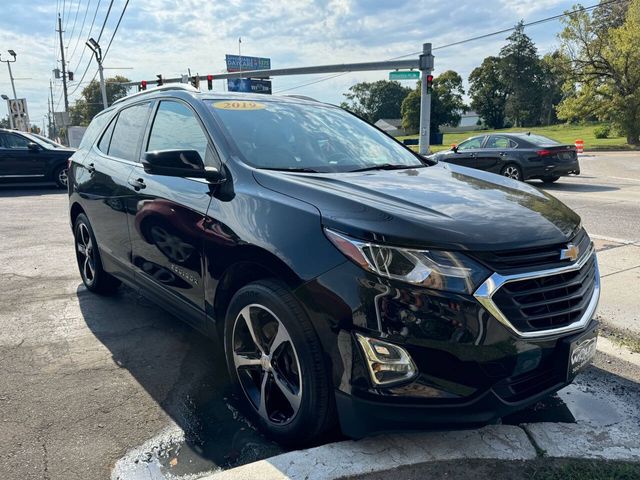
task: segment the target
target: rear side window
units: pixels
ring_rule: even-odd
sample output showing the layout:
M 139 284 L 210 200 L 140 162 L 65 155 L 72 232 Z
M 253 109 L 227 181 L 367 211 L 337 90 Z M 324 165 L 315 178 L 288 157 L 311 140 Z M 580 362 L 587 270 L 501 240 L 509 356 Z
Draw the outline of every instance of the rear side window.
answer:
M 173 101 L 162 101 L 155 116 L 148 143 L 147 151 L 176 149 L 187 150 L 195 150 L 199 152 L 203 161 L 205 161 L 207 154 L 208 139 L 194 113 L 185 105 L 181 103 Z
M 506 149 L 512 148 L 516 148 L 517 144 L 512 140 L 506 137 L 494 135 L 490 136 L 485 148 Z
M 83 136 L 80 144 L 78 149 L 84 149 L 88 148 L 92 145 L 111 117 L 112 117 L 111 112 L 98 115 L 93 119 L 87 128 Z
M 109 155 L 115 157 L 133 161 L 139 161 L 138 152 L 145 129 L 149 111 L 150 103 L 145 103 L 132 106 L 122 110 L 119 114 L 114 127 L 108 151 Z
M 104 133 L 97 146 L 100 151 L 108 155 L 109 146 L 113 131 L 116 122 L 114 119 L 108 127 Z

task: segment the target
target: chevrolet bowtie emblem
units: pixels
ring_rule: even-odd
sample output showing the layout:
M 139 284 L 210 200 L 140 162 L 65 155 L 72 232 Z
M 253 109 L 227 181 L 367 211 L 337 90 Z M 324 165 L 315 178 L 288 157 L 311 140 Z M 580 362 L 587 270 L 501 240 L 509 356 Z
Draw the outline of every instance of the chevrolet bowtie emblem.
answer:
M 572 261 L 578 260 L 577 259 L 579 255 L 579 247 L 573 244 L 568 244 L 566 249 L 561 249 L 560 254 L 560 259 L 563 260 L 568 259 Z

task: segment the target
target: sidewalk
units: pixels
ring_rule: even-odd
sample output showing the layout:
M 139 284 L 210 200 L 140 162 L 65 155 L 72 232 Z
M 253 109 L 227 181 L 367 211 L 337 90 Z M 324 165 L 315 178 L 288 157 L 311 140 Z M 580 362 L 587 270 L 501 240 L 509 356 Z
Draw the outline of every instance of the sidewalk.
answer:
M 605 324 L 620 330 L 626 331 L 635 337 L 640 337 L 640 242 L 633 243 L 592 235 L 596 247 L 600 270 L 601 282 L 601 296 L 598 308 L 598 317 Z

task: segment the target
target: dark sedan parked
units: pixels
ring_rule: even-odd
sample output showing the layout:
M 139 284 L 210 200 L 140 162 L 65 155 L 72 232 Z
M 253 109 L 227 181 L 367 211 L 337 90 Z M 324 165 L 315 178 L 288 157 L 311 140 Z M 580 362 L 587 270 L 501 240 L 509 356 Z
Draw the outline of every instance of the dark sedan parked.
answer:
M 544 183 L 551 183 L 556 181 L 562 176 L 581 173 L 575 146 L 562 144 L 544 136 L 526 133 L 516 134 L 496 134 L 471 137 L 448 151 L 436 153 L 430 157 L 437 160 L 496 173 L 517 180 L 541 179 Z
M 37 135 L 5 129 L 0 129 L 0 181 L 37 181 L 54 182 L 61 188 L 67 188 L 67 162 L 75 150 L 68 148 Z

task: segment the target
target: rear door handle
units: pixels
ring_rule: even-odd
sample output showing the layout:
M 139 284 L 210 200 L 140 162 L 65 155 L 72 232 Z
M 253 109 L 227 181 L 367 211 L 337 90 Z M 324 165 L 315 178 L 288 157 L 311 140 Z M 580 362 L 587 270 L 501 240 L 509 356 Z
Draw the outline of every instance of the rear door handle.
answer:
M 140 179 L 129 179 L 128 182 L 136 191 L 142 189 L 146 188 L 146 183 L 145 185 L 143 178 L 138 178 Z
M 86 168 L 89 173 L 92 174 L 96 171 L 95 164 L 93 163 L 91 163 L 87 165 Z
M 505 157 L 503 156 L 507 156 L 507 153 L 505 152 L 500 152 L 500 154 L 498 155 Z

